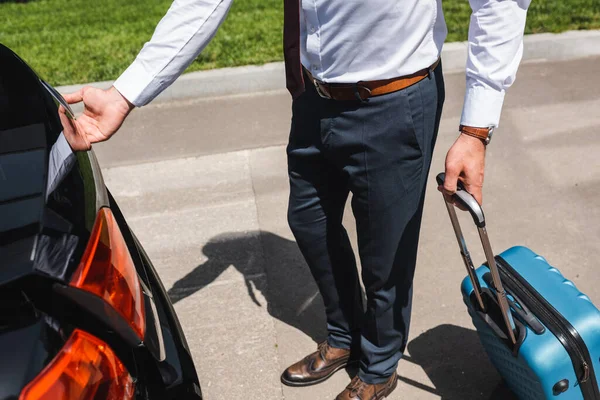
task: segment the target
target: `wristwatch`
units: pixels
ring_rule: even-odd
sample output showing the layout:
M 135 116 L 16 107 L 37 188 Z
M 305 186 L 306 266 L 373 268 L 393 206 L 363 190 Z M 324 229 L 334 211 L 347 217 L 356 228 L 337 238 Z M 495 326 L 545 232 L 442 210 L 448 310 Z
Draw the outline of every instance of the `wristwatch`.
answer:
M 490 126 L 486 128 L 466 126 L 460 124 L 459 131 L 464 134 L 480 139 L 486 146 L 490 143 L 494 130 L 494 126 Z

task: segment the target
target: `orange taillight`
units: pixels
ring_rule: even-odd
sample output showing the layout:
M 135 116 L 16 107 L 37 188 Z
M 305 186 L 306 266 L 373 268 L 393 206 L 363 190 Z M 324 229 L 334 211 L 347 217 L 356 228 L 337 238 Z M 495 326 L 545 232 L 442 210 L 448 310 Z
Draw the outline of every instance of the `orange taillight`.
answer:
M 81 263 L 71 279 L 70 286 L 81 289 L 98 296 L 114 309 L 125 319 L 142 341 L 145 333 L 145 313 L 143 296 L 138 276 L 133 262 L 125 241 L 110 209 L 102 208 L 99 212 L 92 231 L 89 242 L 83 256 Z
M 94 399 L 121 400 L 134 399 L 134 383 L 126 368 L 106 343 L 86 332 L 76 329 L 59 353 L 34 380 L 25 387 L 18 400 L 90 400 Z

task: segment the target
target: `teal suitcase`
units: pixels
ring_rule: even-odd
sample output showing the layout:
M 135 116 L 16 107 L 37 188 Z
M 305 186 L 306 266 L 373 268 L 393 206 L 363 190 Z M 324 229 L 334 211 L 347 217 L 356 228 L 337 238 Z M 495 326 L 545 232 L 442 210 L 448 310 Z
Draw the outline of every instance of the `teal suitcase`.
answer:
M 561 400 L 600 400 L 597 375 L 600 371 L 600 312 L 586 295 L 580 292 L 575 285 L 542 257 L 525 247 L 513 247 L 494 257 L 487 234 L 484 214 L 478 202 L 460 186 L 453 200 L 471 213 L 482 241 L 487 262 L 478 268 L 474 268 L 458 222 L 454 206 L 446 201 L 447 207 L 468 273 L 461 286 L 463 298 L 486 353 L 509 387 L 519 399 L 526 400 L 556 399 Z M 438 185 L 444 182 L 444 173 L 437 176 Z

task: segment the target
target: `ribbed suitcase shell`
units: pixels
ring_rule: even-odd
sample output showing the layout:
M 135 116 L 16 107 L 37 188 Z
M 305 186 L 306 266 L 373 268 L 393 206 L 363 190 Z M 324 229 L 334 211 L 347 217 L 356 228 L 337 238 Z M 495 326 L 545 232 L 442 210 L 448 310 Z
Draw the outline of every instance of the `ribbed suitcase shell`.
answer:
M 540 335 L 527 328 L 526 336 L 516 358 L 511 352 L 473 310 L 469 299 L 474 288 L 468 277 L 461 283 L 463 297 L 478 333 L 482 344 L 492 362 L 504 379 L 511 390 L 522 400 L 539 400 L 546 399 L 569 400 L 578 400 L 583 398 L 571 359 L 563 346 L 548 328 Z M 600 365 L 600 312 L 586 295 L 580 292 L 572 282 L 564 277 L 557 269 L 548 264 L 546 260 L 525 247 L 512 247 L 499 255 L 526 280 L 559 312 L 566 318 L 579 333 L 586 345 L 592 359 L 594 371 L 599 381 Z M 557 395 L 553 395 L 553 385 L 564 379 L 568 379 L 569 387 L 567 391 Z M 482 278 L 489 269 L 484 265 L 476 270 L 482 288 L 487 286 Z

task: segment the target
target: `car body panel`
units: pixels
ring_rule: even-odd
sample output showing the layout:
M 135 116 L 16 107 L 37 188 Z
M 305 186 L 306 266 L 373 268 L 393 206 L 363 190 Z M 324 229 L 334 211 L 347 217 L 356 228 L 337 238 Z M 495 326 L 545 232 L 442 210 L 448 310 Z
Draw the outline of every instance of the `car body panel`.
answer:
M 55 322 L 49 316 L 38 313 L 37 317 L 25 324 L 20 324 L 0 333 L 0 353 L 4 360 L 20 359 L 24 362 L 0 362 L 0 376 L 2 376 L 0 387 L 0 399 L 18 399 L 21 389 L 38 374 L 64 345 L 65 340 L 55 328 Z
M 93 151 L 68 154 L 65 159 L 57 158 L 57 149 L 62 133 L 57 104 L 34 72 L 8 48 L 0 45 L 0 175 L 0 355 L 0 400 L 11 399 L 49 363 L 75 328 L 83 329 L 106 342 L 114 351 L 136 381 L 136 399 L 201 399 L 200 387 L 189 349 L 172 305 L 152 264 L 105 185 L 99 165 Z M 145 338 L 141 341 L 119 314 L 94 295 L 69 286 L 71 277 L 79 265 L 99 210 L 104 207 L 110 208 L 123 235 L 141 283 L 146 314 Z M 30 312 L 13 315 L 20 308 L 8 307 L 13 303 Z M 23 343 L 14 343 L 21 336 Z

